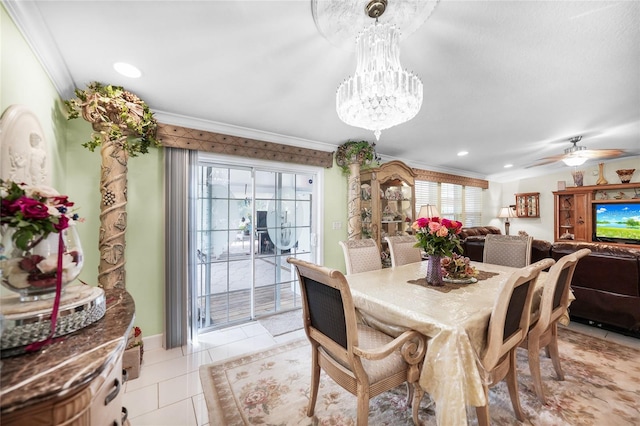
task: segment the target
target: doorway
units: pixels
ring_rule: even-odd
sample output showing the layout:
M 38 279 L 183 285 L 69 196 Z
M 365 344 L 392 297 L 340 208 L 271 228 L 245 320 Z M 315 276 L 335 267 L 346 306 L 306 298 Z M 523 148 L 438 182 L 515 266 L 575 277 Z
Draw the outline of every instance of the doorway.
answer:
M 196 264 L 194 300 L 198 333 L 205 332 L 257 319 L 264 316 L 301 307 L 301 301 L 294 270 L 285 260 L 290 256 L 313 262 L 317 262 L 316 227 L 317 172 L 305 169 L 286 171 L 266 167 L 238 165 L 202 160 L 198 163 L 196 206 Z

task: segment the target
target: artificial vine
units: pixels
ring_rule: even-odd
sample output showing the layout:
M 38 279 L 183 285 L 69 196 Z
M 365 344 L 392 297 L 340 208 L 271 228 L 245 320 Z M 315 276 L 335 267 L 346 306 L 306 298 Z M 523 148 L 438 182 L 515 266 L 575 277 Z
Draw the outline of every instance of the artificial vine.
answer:
M 350 140 L 339 146 L 336 155 L 336 163 L 342 169 L 344 174 L 349 174 L 349 164 L 357 162 L 364 168 L 373 166 L 378 164 L 380 160 L 375 150 L 375 143 L 372 144 L 365 140 L 359 141 L 352 141 Z
M 103 85 L 98 82 L 93 82 L 88 85 L 86 90 L 75 89 L 75 94 L 77 98 L 64 101 L 66 107 L 69 114 L 68 120 L 78 118 L 81 114 L 84 119 L 93 124 L 94 130 L 91 141 L 81 144 L 92 152 L 101 145 L 105 137 L 112 141 L 120 140 L 121 148 L 132 157 L 147 153 L 150 146 L 161 146 L 160 142 L 156 139 L 157 123 L 148 105 L 135 95 L 119 86 Z

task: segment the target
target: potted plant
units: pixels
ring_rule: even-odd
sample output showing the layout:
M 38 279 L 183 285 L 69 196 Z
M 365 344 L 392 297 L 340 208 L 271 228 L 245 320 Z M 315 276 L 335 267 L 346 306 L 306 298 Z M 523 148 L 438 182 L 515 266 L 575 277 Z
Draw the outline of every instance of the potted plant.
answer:
M 91 123 L 94 130 L 91 140 L 82 145 L 93 152 L 99 146 L 102 160 L 100 185 L 101 197 L 101 228 L 99 242 L 100 259 L 98 278 L 99 285 L 104 288 L 125 287 L 124 276 L 124 263 L 126 220 L 126 179 L 128 158 L 147 153 L 152 146 L 161 146 L 156 137 L 157 123 L 147 104 L 131 93 L 121 87 L 92 82 L 83 90 L 75 89 L 76 98 L 64 102 L 69 114 L 68 119 L 82 118 Z

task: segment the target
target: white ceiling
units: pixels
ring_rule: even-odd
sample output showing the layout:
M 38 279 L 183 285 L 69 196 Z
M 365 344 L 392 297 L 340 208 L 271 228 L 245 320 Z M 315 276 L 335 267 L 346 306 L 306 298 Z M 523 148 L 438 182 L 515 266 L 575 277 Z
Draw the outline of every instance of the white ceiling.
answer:
M 640 155 L 640 1 L 467 1 L 441 0 L 430 18 L 401 43 L 401 63 L 420 76 L 424 84 L 424 104 L 415 119 L 383 132 L 377 147 L 380 155 L 401 159 L 413 166 L 502 181 L 561 170 L 562 163 L 524 169 L 541 158 L 563 153 L 571 136 L 585 135 L 581 144 L 590 149 L 620 148 L 633 155 Z M 269 1 L 2 1 L 40 59 L 63 97 L 72 98 L 74 87 L 84 88 L 91 80 L 123 86 L 146 101 L 162 122 L 247 137 L 330 150 L 350 139 L 375 141 L 371 132 L 341 123 L 335 111 L 335 90 L 340 82 L 355 71 L 355 51 L 334 46 L 318 32 L 311 13 L 311 0 Z M 116 73 L 111 64 L 122 60 L 142 69 L 143 77 L 131 80 Z M 459 150 L 468 150 L 468 157 L 456 157 Z M 506 171 L 505 163 L 515 165 Z M 389 0 L 389 10 L 396 0 Z

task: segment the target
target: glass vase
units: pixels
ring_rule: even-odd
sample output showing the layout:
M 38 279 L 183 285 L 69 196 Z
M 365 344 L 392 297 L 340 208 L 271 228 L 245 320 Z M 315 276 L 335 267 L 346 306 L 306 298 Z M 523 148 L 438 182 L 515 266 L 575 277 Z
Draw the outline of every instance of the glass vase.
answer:
M 441 263 L 442 256 L 434 255 L 428 255 L 426 279 L 427 284 L 434 286 L 440 286 L 444 285 L 443 282 Z
M 32 246 L 27 250 L 23 250 L 14 246 L 12 239 L 13 232 L 11 228 L 4 230 L 0 244 L 0 278 L 2 285 L 20 294 L 20 300 L 24 302 L 51 298 L 55 296 L 57 278 L 60 273 L 63 287 L 78 277 L 83 265 L 83 252 L 75 226 L 72 225 L 62 231 L 63 249 L 61 270 L 58 269 L 59 233 L 50 233 L 46 238 L 34 237 Z

